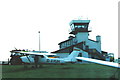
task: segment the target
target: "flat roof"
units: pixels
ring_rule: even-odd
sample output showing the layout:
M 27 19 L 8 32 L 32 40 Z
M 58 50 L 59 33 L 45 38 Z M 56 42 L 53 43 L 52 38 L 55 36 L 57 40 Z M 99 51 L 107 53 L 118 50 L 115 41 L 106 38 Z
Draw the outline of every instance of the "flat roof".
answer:
M 73 20 L 68 24 L 70 25 L 74 23 L 89 23 L 91 21 L 89 20 Z

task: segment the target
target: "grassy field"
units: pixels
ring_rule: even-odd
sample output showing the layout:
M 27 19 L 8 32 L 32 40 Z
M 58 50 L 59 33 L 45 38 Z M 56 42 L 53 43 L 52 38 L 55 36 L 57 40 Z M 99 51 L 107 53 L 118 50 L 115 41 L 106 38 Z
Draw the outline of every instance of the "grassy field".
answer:
M 2 78 L 109 78 L 113 76 L 116 71 L 115 78 L 119 77 L 118 76 L 118 72 L 117 74 L 118 71 L 116 72 L 117 69 L 115 68 L 105 66 L 96 64 L 68 64 L 64 65 L 43 65 L 43 67 L 41 68 L 31 68 L 30 64 L 26 70 L 23 65 L 3 65 L 2 68 Z

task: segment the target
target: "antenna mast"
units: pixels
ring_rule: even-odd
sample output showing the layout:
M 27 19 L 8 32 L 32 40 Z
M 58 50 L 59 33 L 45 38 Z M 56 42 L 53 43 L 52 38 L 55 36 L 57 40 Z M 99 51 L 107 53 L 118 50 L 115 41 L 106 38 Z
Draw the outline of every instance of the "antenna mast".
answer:
M 39 52 L 40 50 L 40 31 L 38 31 L 39 35 Z

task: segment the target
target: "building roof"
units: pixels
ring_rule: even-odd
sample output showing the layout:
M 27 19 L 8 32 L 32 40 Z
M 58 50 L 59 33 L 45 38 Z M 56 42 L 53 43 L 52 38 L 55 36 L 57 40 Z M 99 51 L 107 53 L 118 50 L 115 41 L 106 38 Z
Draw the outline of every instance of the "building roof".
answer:
M 69 24 L 71 27 L 71 24 L 76 23 L 89 23 L 91 21 L 89 20 L 72 20 Z
M 91 30 L 89 30 L 82 28 L 84 29 L 80 29 L 73 31 L 72 31 L 68 34 L 74 34 L 74 35 L 79 32 L 91 32 Z
M 62 42 L 63 43 L 71 40 L 76 37 L 73 37 L 73 38 L 63 41 L 58 44 L 59 46 Z M 99 42 L 91 39 L 87 39 L 94 42 Z
M 60 45 L 62 43 L 72 40 L 74 37 L 71 38 L 66 40 L 59 43 L 57 44 Z
M 95 49 L 90 49 L 86 50 L 82 49 L 83 48 L 79 46 L 81 46 L 85 43 L 84 42 L 80 42 L 80 43 L 73 45 L 72 45 L 68 47 L 64 48 L 51 52 L 52 53 L 71 53 L 73 51 L 73 47 L 77 47 L 83 50 L 84 51 L 89 53 L 90 54 L 96 55 L 100 58 L 99 59 L 105 60 L 105 58 L 102 53 L 100 53 Z
M 94 42 L 99 42 L 91 39 L 87 39 Z
M 75 47 L 79 45 L 82 45 L 83 43 L 84 42 L 80 42 L 80 43 L 73 45 L 70 46 L 65 48 L 60 49 L 56 51 L 51 52 L 53 53 L 70 53 L 73 49 L 73 47 Z M 61 52 L 64 50 L 68 50 L 66 49 L 70 49 L 70 50 L 66 52 Z

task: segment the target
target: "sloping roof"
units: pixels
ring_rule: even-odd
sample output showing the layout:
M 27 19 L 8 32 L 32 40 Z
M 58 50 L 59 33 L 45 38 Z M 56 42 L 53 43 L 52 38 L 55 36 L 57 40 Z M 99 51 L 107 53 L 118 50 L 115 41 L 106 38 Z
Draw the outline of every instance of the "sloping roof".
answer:
M 78 43 L 74 45 L 72 45 L 68 47 L 60 49 L 56 51 L 51 52 L 54 53 L 60 53 L 58 52 L 63 53 L 69 53 L 73 51 L 73 47 L 77 47 L 79 45 L 80 46 L 81 45 L 82 47 L 83 42 L 79 42 L 81 43 Z M 69 49 L 69 51 L 65 52 L 62 51 L 65 50 L 66 50 Z M 78 48 L 80 48 L 79 46 Z
M 60 45 L 62 43 L 72 40 L 74 37 L 70 39 L 68 39 L 57 44 Z
M 73 37 L 73 38 L 63 41 L 58 44 L 59 46 L 62 42 L 63 43 L 71 40 L 76 37 Z M 87 39 L 94 42 L 99 42 L 91 39 Z
M 82 49 L 83 47 L 82 46 L 84 42 L 81 42 L 79 43 L 75 45 L 74 45 L 64 48 L 51 52 L 52 53 L 71 53 L 73 51 L 73 47 L 76 47 L 81 49 L 84 51 L 90 53 L 88 54 L 96 55 L 100 58 L 99 59 L 105 60 L 105 58 L 102 53 L 99 53 L 96 49 L 92 49 L 84 50 Z
M 70 25 L 74 23 L 89 23 L 91 21 L 89 20 L 73 20 L 68 24 Z
M 94 42 L 99 42 L 91 39 L 87 39 Z

